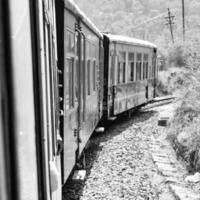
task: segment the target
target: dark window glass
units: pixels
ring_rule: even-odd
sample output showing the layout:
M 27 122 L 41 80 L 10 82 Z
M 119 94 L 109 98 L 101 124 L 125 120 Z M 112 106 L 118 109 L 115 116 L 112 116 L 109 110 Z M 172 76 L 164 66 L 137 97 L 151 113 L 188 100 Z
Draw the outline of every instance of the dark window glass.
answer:
M 146 77 L 148 80 L 148 61 L 146 64 Z
M 125 56 L 125 52 L 119 52 L 118 59 L 118 83 L 125 83 L 126 73 L 126 67 Z
M 136 64 L 136 80 L 139 80 L 140 78 L 140 66 L 138 62 Z
M 142 60 L 142 54 L 141 53 L 137 53 L 136 69 L 136 80 L 141 80 L 141 74 Z
M 143 79 L 147 78 L 146 77 L 146 62 L 144 60 L 143 65 Z
M 142 54 L 141 53 L 137 53 L 137 61 L 141 61 Z
M 112 86 L 114 83 L 114 65 L 115 57 L 113 54 L 111 57 L 111 64 L 110 77 L 110 85 Z
M 96 91 L 96 61 L 93 61 L 93 91 Z
M 131 62 L 130 65 L 130 81 L 134 81 L 134 62 Z
M 81 60 L 84 60 L 84 52 L 85 44 L 84 39 L 85 38 L 81 37 Z
M 74 71 L 74 65 L 73 67 L 74 63 L 74 59 L 67 59 L 68 61 L 68 65 L 69 71 L 68 76 L 69 74 L 68 81 L 68 85 L 69 89 L 68 93 L 69 97 L 69 108 L 73 107 L 74 105 L 74 99 L 73 90 L 74 86 L 73 88 L 74 79 L 74 75 L 73 77 Z
M 134 53 L 129 53 L 129 59 L 130 63 L 132 61 L 134 61 Z
M 120 82 L 120 61 L 118 64 L 118 71 L 117 69 L 118 73 L 117 72 L 118 75 L 118 80 L 117 78 L 119 84 Z
M 142 77 L 142 72 L 141 74 L 142 70 L 142 62 L 139 62 L 139 80 L 143 79 L 142 78 L 141 75 Z
M 148 54 L 144 54 L 144 62 L 143 66 L 144 64 L 143 73 L 143 79 L 147 79 L 148 77 Z
M 74 99 L 75 103 L 78 103 L 78 92 L 79 94 L 78 87 L 78 82 L 79 80 L 78 79 L 79 75 L 78 77 L 79 65 L 79 61 L 77 58 L 76 63 L 76 68 L 74 68 L 74 83 L 75 91 L 75 95 Z
M 123 72 L 122 82 L 125 83 L 125 78 L 126 70 L 125 63 L 124 61 L 122 65 L 123 69 L 122 68 Z
M 129 58 L 129 81 L 134 81 L 134 53 L 129 53 L 128 60 Z
M 90 60 L 88 60 L 87 63 L 87 78 L 88 76 L 87 83 L 87 87 L 88 95 L 90 95 L 90 83 L 91 79 L 90 75 L 91 77 L 90 66 Z

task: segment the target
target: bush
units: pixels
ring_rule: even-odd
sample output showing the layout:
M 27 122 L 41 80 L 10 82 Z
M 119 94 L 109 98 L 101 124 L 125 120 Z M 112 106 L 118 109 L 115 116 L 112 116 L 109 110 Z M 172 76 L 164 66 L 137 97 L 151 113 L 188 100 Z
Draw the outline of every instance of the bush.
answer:
M 172 121 L 169 133 L 169 137 L 177 153 L 178 157 L 182 157 L 186 162 L 188 164 L 188 168 L 190 172 L 199 171 L 200 173 L 200 101 L 199 103 L 200 95 L 200 86 L 198 85 L 194 86 L 194 84 L 185 94 L 180 100 L 181 102 L 175 113 L 175 115 L 173 121 Z
M 184 46 L 178 45 L 179 46 L 174 46 L 169 49 L 168 61 L 169 65 L 174 65 L 178 67 L 182 67 L 187 65 L 187 54 L 185 50 Z
M 196 171 L 200 172 L 200 43 L 194 43 L 199 45 L 195 45 L 192 41 L 191 43 L 181 44 L 176 45 L 169 47 L 168 54 L 166 59 L 168 64 L 168 70 L 167 72 L 168 76 L 167 80 L 168 80 L 167 84 L 163 81 L 165 84 L 169 92 L 175 94 L 179 93 L 179 100 L 180 104 L 176 111 L 169 130 L 169 138 L 171 142 L 177 153 L 178 157 L 182 157 L 186 162 L 188 166 L 188 170 L 192 172 Z M 161 81 L 164 80 L 162 76 Z

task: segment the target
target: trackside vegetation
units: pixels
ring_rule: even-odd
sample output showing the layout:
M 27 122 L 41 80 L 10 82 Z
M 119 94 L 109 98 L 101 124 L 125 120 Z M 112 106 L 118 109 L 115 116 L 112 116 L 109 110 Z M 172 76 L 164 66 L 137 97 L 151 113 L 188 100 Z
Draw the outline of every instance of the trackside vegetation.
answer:
M 175 112 L 174 118 L 170 124 L 169 133 L 169 138 L 173 146 L 177 153 L 177 156 L 182 158 L 186 162 L 189 172 L 195 172 L 200 171 L 200 47 L 200 42 L 197 41 L 190 42 L 180 43 L 170 46 L 166 55 L 162 56 L 162 65 L 164 65 L 159 73 L 159 91 L 159 95 L 164 94 L 175 94 L 178 98 L 178 106 Z

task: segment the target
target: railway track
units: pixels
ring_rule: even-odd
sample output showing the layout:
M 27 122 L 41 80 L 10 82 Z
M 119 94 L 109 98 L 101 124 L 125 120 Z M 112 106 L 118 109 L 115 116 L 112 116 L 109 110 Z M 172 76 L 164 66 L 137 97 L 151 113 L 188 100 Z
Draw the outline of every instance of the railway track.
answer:
M 176 98 L 177 97 L 173 96 L 169 95 L 171 96 L 158 97 L 154 99 L 142 108 L 143 111 L 153 108 L 169 104 L 173 102 Z

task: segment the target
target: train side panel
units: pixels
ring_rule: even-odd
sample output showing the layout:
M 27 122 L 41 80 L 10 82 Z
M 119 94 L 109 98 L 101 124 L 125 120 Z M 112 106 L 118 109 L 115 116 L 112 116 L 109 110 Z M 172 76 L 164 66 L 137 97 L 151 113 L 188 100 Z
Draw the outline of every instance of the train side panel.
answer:
M 82 51 L 84 51 L 82 57 L 82 64 L 81 68 L 83 73 L 80 74 L 81 86 L 80 90 L 81 96 L 81 110 L 80 115 L 81 113 L 80 119 L 81 117 L 80 124 L 81 122 L 80 129 L 80 137 L 79 152 L 81 153 L 85 146 L 91 135 L 98 123 L 101 117 L 101 104 L 101 82 L 100 82 L 102 71 L 102 66 L 100 62 L 100 49 L 101 39 L 90 29 L 81 21 L 80 25 L 83 36 L 83 40 L 82 44 L 84 44 Z
M 76 16 L 66 8 L 64 3 L 62 1 L 58 1 L 56 5 L 57 23 L 58 50 L 58 68 L 60 72 L 59 74 L 60 94 L 60 103 L 61 115 L 63 115 L 61 122 L 61 135 L 63 138 L 64 146 L 62 158 L 63 174 L 63 181 L 66 180 L 75 164 L 76 160 L 76 154 L 78 147 L 78 134 L 77 136 L 78 128 L 78 105 L 79 107 L 78 95 L 79 91 L 78 90 L 78 69 L 77 65 L 78 61 L 77 54 L 77 38 L 75 26 L 76 22 Z
M 101 80 L 103 67 L 100 57 L 102 56 L 102 37 L 82 12 L 74 5 L 68 1 L 58 1 L 57 6 L 57 24 L 58 46 L 58 66 L 61 73 L 59 77 L 61 88 L 60 94 L 62 97 L 63 101 L 60 106 L 63 111 L 63 123 L 62 121 L 64 143 L 63 162 L 64 181 L 67 179 L 71 171 L 78 160 L 88 140 L 98 123 L 102 115 L 102 84 Z
M 1 178 L 7 178 L 3 180 L 0 178 L 0 182 L 8 182 L 5 186 L 8 193 L 6 194 L 6 190 L 2 191 L 2 186 L 0 183 L 0 195 L 1 199 L 17 199 L 24 200 L 26 199 L 35 200 L 39 199 L 40 195 L 39 186 L 38 187 L 39 179 L 38 175 L 39 173 L 37 157 L 36 132 L 36 125 L 34 99 L 33 68 L 33 55 L 31 43 L 30 5 L 28 1 L 20 1 L 10 1 L 4 2 L 3 7 L 4 11 L 3 20 L 6 20 L 6 28 L 0 29 L 0 34 L 5 31 L 5 35 L 3 42 L 0 36 L 0 58 L 1 62 L 2 56 L 7 60 L 3 63 L 1 63 L 0 89 L 1 95 L 0 112 L 1 110 L 0 132 L 1 138 L 0 147 L 3 140 L 5 145 L 4 158 L 6 160 L 1 160 L 1 167 L 4 165 L 5 172 L 4 177 L 1 176 L 2 168 L 0 170 Z M 1 151 L 1 159 L 3 151 Z

